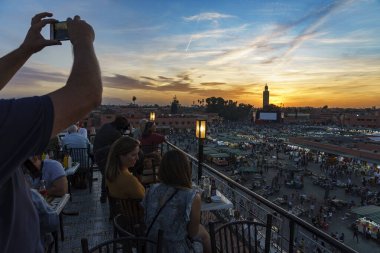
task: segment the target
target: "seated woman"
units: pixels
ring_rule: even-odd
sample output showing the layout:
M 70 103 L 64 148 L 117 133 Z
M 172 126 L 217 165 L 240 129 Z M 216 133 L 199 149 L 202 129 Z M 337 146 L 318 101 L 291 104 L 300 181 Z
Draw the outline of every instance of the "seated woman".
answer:
M 158 145 L 164 142 L 166 137 L 160 134 L 156 133 L 156 126 L 154 122 L 147 122 L 145 126 L 144 133 L 143 131 L 142 136 L 140 140 L 141 142 L 142 149 L 144 153 L 145 154 L 147 154 L 158 151 Z
M 129 169 L 133 167 L 138 159 L 139 148 L 140 142 L 130 137 L 126 136 L 120 138 L 113 143 L 110 149 L 108 156 L 105 174 L 106 178 L 106 182 L 110 196 L 116 198 L 125 199 L 130 198 L 137 199 L 141 199 L 144 197 L 145 191 L 144 187 L 135 176 L 131 173 Z
M 155 240 L 159 230 L 163 230 L 163 252 L 187 253 L 193 248 L 194 252 L 202 252 L 202 244 L 203 246 L 203 252 L 211 252 L 210 238 L 208 233 L 200 223 L 201 211 L 201 196 L 192 188 L 191 175 L 191 168 L 187 158 L 182 152 L 175 150 L 167 152 L 163 157 L 158 175 L 161 183 L 155 184 L 150 187 L 142 203 L 145 210 L 145 224 L 147 228 L 147 236 Z

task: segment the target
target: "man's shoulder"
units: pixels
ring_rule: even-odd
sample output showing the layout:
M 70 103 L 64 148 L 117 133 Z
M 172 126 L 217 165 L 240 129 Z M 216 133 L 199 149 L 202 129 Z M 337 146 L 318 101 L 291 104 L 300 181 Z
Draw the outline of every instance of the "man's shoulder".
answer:
M 98 146 L 101 147 L 108 144 L 113 143 L 114 140 L 118 139 L 121 135 L 121 133 L 114 127 L 109 123 L 104 125 L 103 125 L 99 131 L 96 134 L 94 142 L 94 146 Z
M 73 135 L 73 138 L 80 140 L 85 140 L 86 142 L 87 138 L 83 136 L 83 135 L 78 132 L 76 133 L 71 134 Z
M 104 135 L 108 135 L 110 133 L 118 133 L 118 131 L 111 123 L 107 123 L 105 124 L 101 127 L 96 135 L 96 136 L 101 135 L 99 136 Z
M 44 161 L 44 167 L 43 169 L 47 171 L 45 172 L 48 173 L 44 175 L 48 176 L 48 180 L 54 180 L 58 178 L 59 177 L 67 175 L 61 163 L 57 161 L 48 159 Z
M 24 160 L 29 156 L 34 154 L 41 153 L 47 147 L 51 134 L 54 121 L 54 108 L 50 98 L 46 96 L 34 97 L 15 99 L 0 99 L 0 130 L 4 133 L 1 138 L 1 143 L 2 155 L 0 158 L 0 171 L 2 175 L 0 178 L 0 185 L 9 178 L 11 171 L 16 169 L 20 164 Z
M 55 160 L 47 159 L 48 160 L 44 160 L 44 168 L 46 165 L 46 168 L 53 169 L 63 169 L 63 167 L 61 163 Z

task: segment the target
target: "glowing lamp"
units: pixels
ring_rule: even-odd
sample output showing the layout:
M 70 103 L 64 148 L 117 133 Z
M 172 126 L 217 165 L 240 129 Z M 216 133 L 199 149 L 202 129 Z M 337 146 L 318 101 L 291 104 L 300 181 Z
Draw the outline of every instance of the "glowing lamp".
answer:
M 206 137 L 206 120 L 200 119 L 198 120 L 196 120 L 196 138 L 201 139 L 205 139 Z
M 150 112 L 150 121 L 153 121 L 151 122 L 155 121 L 155 112 Z

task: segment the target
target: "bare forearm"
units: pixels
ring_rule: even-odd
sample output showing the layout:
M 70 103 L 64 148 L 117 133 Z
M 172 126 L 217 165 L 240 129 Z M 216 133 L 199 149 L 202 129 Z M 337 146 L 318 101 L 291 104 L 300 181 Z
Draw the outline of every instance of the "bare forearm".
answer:
M 87 44 L 73 46 L 74 60 L 72 70 L 67 82 L 67 86 L 81 92 L 83 98 L 88 98 L 90 104 L 95 104 L 95 106 L 99 105 L 101 101 L 102 87 L 100 68 L 95 53 L 92 43 L 85 43 Z
M 50 95 L 54 101 L 55 115 L 56 115 L 55 124 L 52 135 L 53 136 L 66 127 L 86 115 L 90 111 L 101 104 L 102 88 L 102 84 L 99 65 L 94 51 L 92 43 L 87 43 L 81 46 L 73 46 L 74 54 L 74 60 L 72 70 L 68 80 L 65 86 L 59 90 L 50 94 Z M 62 112 L 63 107 L 66 109 Z M 62 115 L 63 112 L 66 115 Z
M 48 190 L 48 195 L 53 196 L 62 196 L 68 192 L 68 183 L 66 177 L 59 179 L 53 183 L 49 189 Z
M 8 54 L 0 58 L 0 90 L 4 87 L 20 68 L 24 65 L 26 61 L 30 58 L 31 54 L 32 53 L 28 52 L 21 47 L 20 47 Z

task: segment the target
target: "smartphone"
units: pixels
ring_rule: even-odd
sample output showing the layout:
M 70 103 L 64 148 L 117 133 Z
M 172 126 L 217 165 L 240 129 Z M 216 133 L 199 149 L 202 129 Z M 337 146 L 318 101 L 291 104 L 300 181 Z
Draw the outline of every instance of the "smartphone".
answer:
M 67 22 L 65 21 L 61 21 L 63 22 L 57 22 L 50 25 L 50 39 L 53 40 L 58 40 L 60 41 L 69 40 L 69 38 L 67 26 Z

